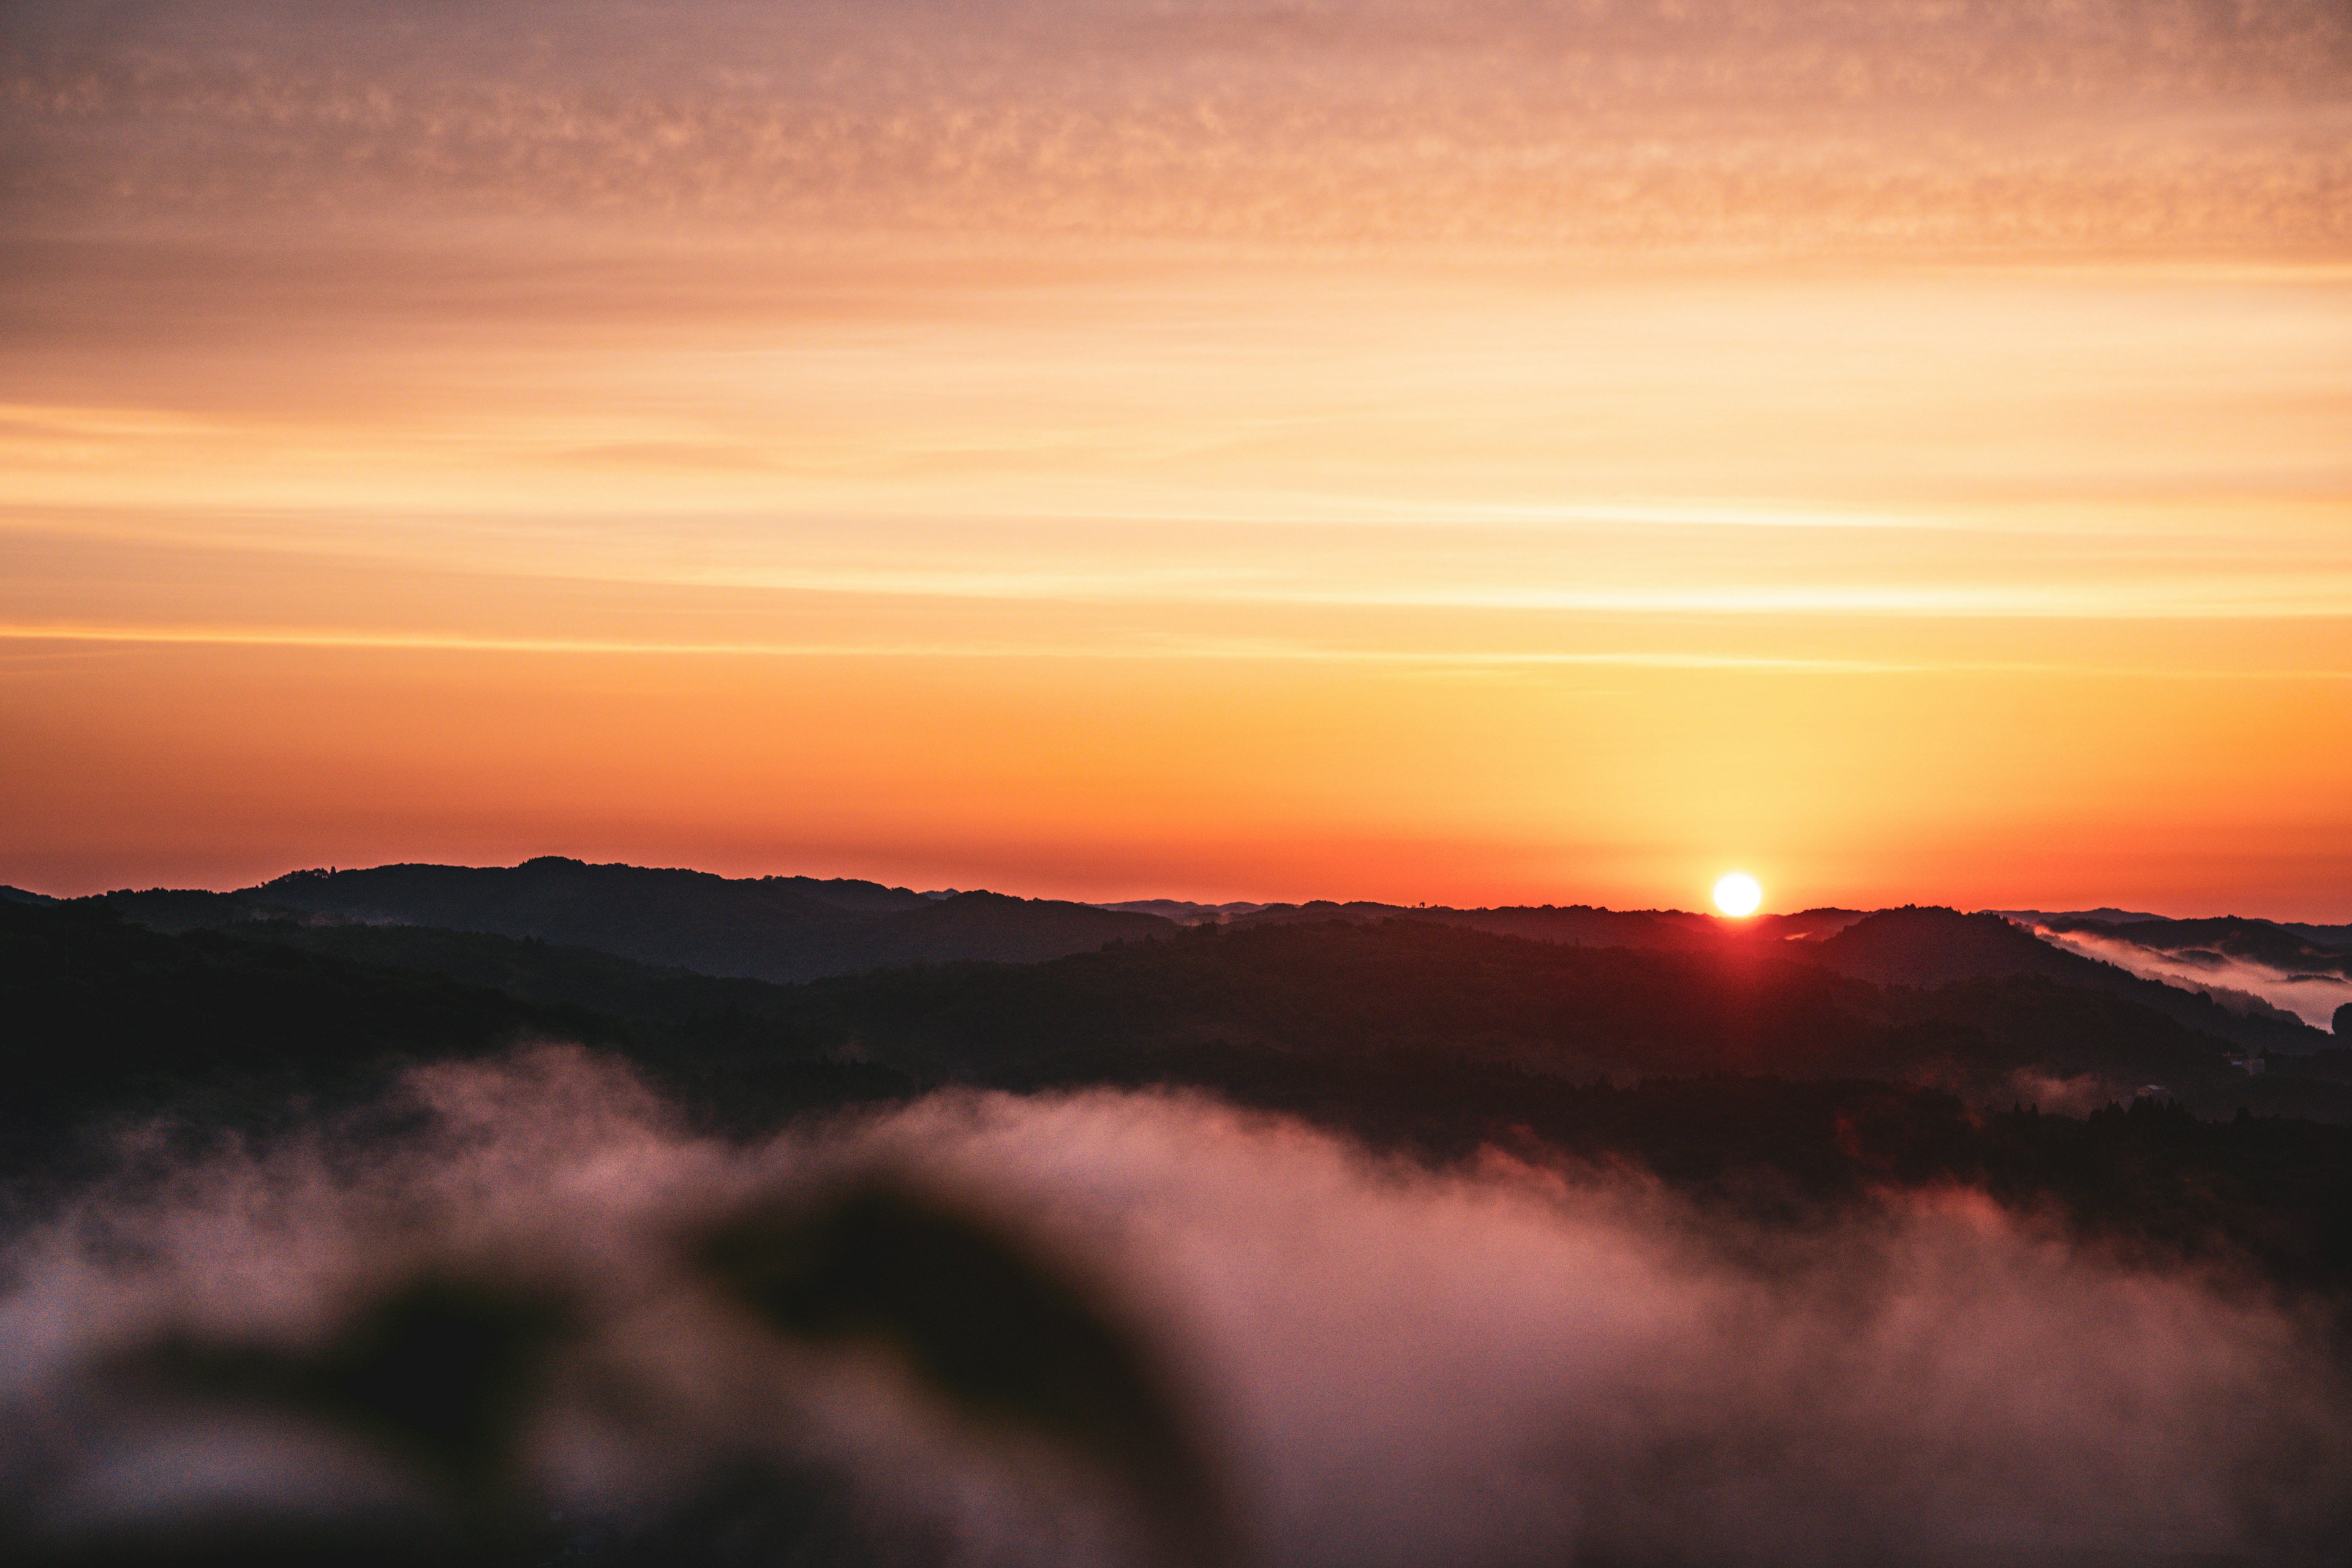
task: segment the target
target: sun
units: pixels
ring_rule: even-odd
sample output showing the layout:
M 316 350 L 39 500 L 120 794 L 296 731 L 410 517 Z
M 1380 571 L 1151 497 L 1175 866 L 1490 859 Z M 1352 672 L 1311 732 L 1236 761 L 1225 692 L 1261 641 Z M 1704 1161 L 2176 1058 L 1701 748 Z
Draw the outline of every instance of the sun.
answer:
M 1753 914 L 1761 903 L 1762 890 L 1755 878 L 1742 871 L 1730 871 L 1721 877 L 1715 885 L 1713 894 L 1715 903 L 1726 915 L 1743 917 Z

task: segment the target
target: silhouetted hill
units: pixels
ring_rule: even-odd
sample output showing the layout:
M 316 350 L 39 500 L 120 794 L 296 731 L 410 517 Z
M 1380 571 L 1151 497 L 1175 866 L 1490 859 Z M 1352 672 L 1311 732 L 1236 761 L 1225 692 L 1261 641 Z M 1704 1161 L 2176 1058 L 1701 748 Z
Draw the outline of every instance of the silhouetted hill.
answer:
M 509 868 L 403 865 L 365 869 L 298 872 L 236 895 L 262 911 L 283 910 L 347 921 L 407 923 L 546 940 L 711 974 L 788 982 L 894 965 L 954 961 L 1035 962 L 1174 927 L 1154 916 L 1102 910 L 1088 905 L 978 892 L 939 898 L 868 882 L 801 878 L 727 879 L 707 873 L 542 858 Z
M 1798 944 L 1756 943 L 1691 952 L 1590 948 L 1531 942 L 1427 921 L 1193 928 L 1173 940 L 1120 945 L 1032 967 L 950 966 L 813 983 L 799 1014 L 803 1049 L 856 1049 L 926 1078 L 993 1081 L 1072 1052 L 1107 1070 L 1140 1054 L 1244 1046 L 1339 1063 L 1384 1050 L 1432 1051 L 1573 1080 L 1725 1072 L 1902 1080 L 1946 1087 L 1986 1105 L 2019 1099 L 2082 1109 L 2156 1084 L 2207 1114 L 2290 1113 L 2352 1121 L 2352 1091 L 2325 1082 L 2249 1076 L 2231 1064 L 2231 1043 L 2113 993 L 2028 975 L 1966 982 L 1929 990 L 1885 989 L 1810 963 Z
M 2169 918 L 2150 912 L 2127 910 L 2111 905 L 2094 910 L 2067 911 L 2049 911 L 2031 910 L 2000 910 L 1986 911 L 2025 923 L 2038 923 L 2055 919 L 2079 918 L 2111 923 L 2126 923 L 2143 921 L 2155 921 Z
M 1340 920 L 1361 924 L 1394 920 L 1461 927 L 1567 945 L 1701 951 L 1732 942 L 1807 939 L 1825 935 L 1862 918 L 1861 911 L 1822 909 L 1787 915 L 1763 915 L 1733 923 L 1715 916 L 1679 910 L 1616 910 L 1592 906 L 1519 906 L 1472 909 L 1318 900 L 1303 904 L 1274 904 L 1227 918 L 1224 923 L 1234 928 Z
M 650 964 L 589 948 L 434 927 L 330 922 L 280 919 L 240 921 L 215 928 L 224 935 L 243 941 L 274 943 L 343 960 L 419 972 L 499 991 L 521 1002 L 578 1006 L 617 1017 L 667 1023 L 732 1015 L 774 1017 L 789 1016 L 797 989 L 753 979 L 711 976 L 681 967 Z
M 1344 903 L 1316 900 L 1303 904 L 1275 904 L 1227 921 L 1226 926 L 1236 929 L 1335 921 L 1367 925 L 1394 921 L 1467 928 L 1566 945 L 1688 951 L 1713 945 L 1715 932 L 1644 911 L 1621 911 L 1589 906 L 1500 908 L 1467 910 L 1441 907 L 1406 907 L 1362 901 Z
M 1100 903 L 1095 907 L 1116 910 L 1154 914 L 1180 924 L 1223 921 L 1235 916 L 1255 913 L 1265 908 L 1263 904 L 1243 901 L 1211 904 L 1175 899 L 1155 898 Z
M 71 901 L 103 908 L 138 924 L 165 933 L 223 929 L 246 921 L 287 918 L 292 911 L 268 905 L 243 895 L 199 889 L 121 889 Z
M 1842 973 L 1885 984 L 1929 988 L 1964 980 L 2026 975 L 2080 981 L 2106 967 L 2053 947 L 2006 919 L 1993 914 L 1965 914 L 1945 908 L 1909 907 L 1878 911 L 1810 946 L 1809 954 L 1817 962 Z
M 10 902 L 31 905 L 44 905 L 58 902 L 52 897 L 7 885 L 0 885 L 0 902 Z
M 1914 908 L 1870 915 L 1826 908 L 1735 921 L 1682 910 L 1614 910 L 1594 907 L 1408 908 L 1371 902 L 1208 906 L 1165 901 L 1166 917 L 1136 903 L 1119 909 L 974 891 L 937 896 L 860 880 L 778 877 L 753 879 L 545 858 L 509 868 L 412 865 L 297 873 L 233 894 L 157 889 L 102 896 L 128 916 L 165 931 L 217 928 L 243 921 L 281 919 L 404 924 L 536 939 L 707 974 L 786 983 L 919 964 L 959 962 L 1036 963 L 1206 922 L 1238 931 L 1294 924 L 1408 922 L 1464 928 L 1560 945 L 1697 952 L 1780 945 L 1840 973 L 1888 984 L 1931 987 L 1968 979 L 2042 975 L 2069 984 L 2117 991 L 2188 1026 L 2247 1049 L 2305 1052 L 2330 1043 L 2327 1037 L 2244 997 L 2234 1006 L 2058 949 L 1998 916 Z M 2321 953 L 2308 940 L 2271 925 L 2271 940 Z
M 2235 1014 L 2207 996 L 2133 975 L 2121 968 L 2057 948 L 1999 914 L 1964 914 L 1942 907 L 1907 907 L 1878 912 L 1800 950 L 1808 959 L 1844 974 L 1888 985 L 1933 988 L 1969 980 L 2040 977 L 2076 988 L 2110 992 L 2195 1030 L 2247 1048 L 2291 1052 L 2308 1052 L 2331 1044 L 2326 1036 L 2294 1022 Z
M 1172 923 L 1153 915 L 1100 910 L 1089 905 L 1049 900 L 1029 900 L 987 891 L 968 891 L 886 918 L 854 938 L 859 955 L 875 954 L 873 967 L 956 961 L 1030 963 L 1098 949 L 1110 942 L 1139 940 L 1173 932 Z
M 1435 1049 L 1571 1078 L 1722 1071 L 1864 1077 L 1940 1085 L 1987 1105 L 2019 1099 L 2081 1109 L 2157 1083 L 2210 1115 L 2239 1109 L 2352 1120 L 2352 1093 L 2283 1077 L 2250 1078 L 2231 1064 L 2232 1042 L 2101 985 L 2083 987 L 2036 975 L 2011 975 L 1915 990 L 1844 978 L 1811 962 L 1813 944 L 1754 941 L 1685 951 L 1591 948 L 1513 938 L 1430 921 L 1285 923 L 1238 930 L 1212 926 L 1034 965 L 959 964 L 834 978 L 802 987 L 714 977 L 540 941 L 415 927 L 278 921 L 229 923 L 226 934 L 497 988 L 520 1002 L 576 1006 L 625 1020 L 638 1047 L 662 1050 L 677 1070 L 701 1073 L 776 1054 L 868 1056 L 928 1079 L 992 1080 L 1059 1051 L 1155 1049 L 1175 1043 L 1248 1043 L 1330 1056 L 1392 1047 Z
M 2208 939 L 2221 939 L 2216 945 L 2226 946 L 2231 936 L 2242 932 L 2252 942 L 2245 951 L 2251 955 L 2269 940 L 2263 933 L 2285 932 L 2297 941 L 2340 952 L 2352 952 L 2352 924 L 2333 925 L 2276 921 L 2233 915 L 2216 917 L 2179 918 L 2108 908 L 2084 910 L 1992 910 L 2023 923 L 2045 925 L 2053 929 L 2154 927 L 2155 931 L 2116 931 L 2115 934 L 2164 947 L 2197 944 L 2193 933 L 2200 930 Z

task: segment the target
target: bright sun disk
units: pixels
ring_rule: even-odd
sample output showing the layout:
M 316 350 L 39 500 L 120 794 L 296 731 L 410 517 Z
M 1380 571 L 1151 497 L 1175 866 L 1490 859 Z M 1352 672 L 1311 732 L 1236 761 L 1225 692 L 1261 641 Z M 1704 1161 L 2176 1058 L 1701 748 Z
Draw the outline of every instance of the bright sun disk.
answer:
M 1720 878 L 1714 887 L 1713 895 L 1716 904 L 1724 913 L 1736 917 L 1751 915 L 1760 906 L 1762 890 L 1757 879 L 1744 872 L 1731 871 Z

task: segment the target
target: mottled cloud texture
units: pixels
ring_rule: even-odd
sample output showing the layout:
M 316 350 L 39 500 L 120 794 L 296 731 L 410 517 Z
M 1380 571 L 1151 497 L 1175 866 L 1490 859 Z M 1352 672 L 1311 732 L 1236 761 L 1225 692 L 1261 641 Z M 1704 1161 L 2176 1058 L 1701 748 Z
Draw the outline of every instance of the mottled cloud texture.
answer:
M 2352 1452 L 2342 1368 L 2315 1317 L 2226 1279 L 2146 1271 L 2089 1255 L 1965 1192 L 1900 1198 L 1839 1222 L 1766 1237 L 1706 1219 L 1633 1178 L 1578 1178 L 1500 1160 L 1445 1174 L 1372 1159 L 1321 1133 L 1191 1100 L 1094 1094 L 1067 1099 L 938 1098 L 836 1132 L 733 1150 L 679 1134 L 641 1089 L 584 1058 L 555 1052 L 499 1067 L 436 1070 L 416 1080 L 422 1128 L 362 1156 L 322 1143 L 247 1159 L 229 1153 L 90 1194 L 8 1244 L 0 1384 L 18 1443 L 6 1480 L 47 1463 L 49 1510 L 63 1524 L 154 1507 L 207 1476 L 190 1463 L 218 1435 L 160 1426 L 96 1401 L 83 1370 L 89 1357 L 161 1321 L 299 1339 L 335 1294 L 393 1259 L 436 1251 L 587 1282 L 602 1364 L 672 1392 L 673 1419 L 623 1430 L 577 1403 L 552 1417 L 538 1468 L 550 1495 L 590 1513 L 672 1485 L 723 1420 L 848 1463 L 882 1512 L 936 1520 L 949 1561 L 1081 1561 L 1102 1542 L 1014 1472 L 946 1437 L 868 1368 L 813 1363 L 796 1398 L 730 1408 L 711 1377 L 726 1348 L 678 1293 L 664 1237 L 732 1196 L 878 1163 L 1008 1215 L 1114 1285 L 1191 1379 L 1263 1561 L 1343 1568 L 1563 1563 L 2037 1563 L 2210 1553 L 2281 1563 L 2320 1560 L 2344 1540 L 2343 1468 Z M 362 1498 L 382 1478 L 282 1445 L 238 1483 Z
M 2172 247 L 2307 253 L 2345 240 L 2352 17 L 2326 0 L 2053 4 L 1065 4 L 304 5 L 230 4 L 16 6 L 4 68 L 13 208 L 116 218 L 264 213 L 369 219 L 388 204 L 471 215 L 664 213 L 683 222 L 1276 239 L 1766 246 Z

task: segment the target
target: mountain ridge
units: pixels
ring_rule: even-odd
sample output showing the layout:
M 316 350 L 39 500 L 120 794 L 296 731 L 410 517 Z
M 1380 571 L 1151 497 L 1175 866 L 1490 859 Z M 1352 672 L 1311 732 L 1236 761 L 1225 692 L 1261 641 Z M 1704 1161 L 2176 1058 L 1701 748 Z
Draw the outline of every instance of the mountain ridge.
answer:
M 370 923 L 402 923 L 553 942 L 713 975 L 785 983 L 911 963 L 964 961 L 1035 963 L 1118 940 L 1177 930 L 1173 923 L 1147 914 L 1103 910 L 1089 905 L 979 891 L 937 896 L 857 879 L 793 877 L 730 879 L 702 871 L 541 857 L 509 867 L 478 868 L 411 863 L 365 868 L 297 871 L 229 894 L 188 894 L 162 889 L 99 896 L 131 915 L 210 924 L 280 916 Z
M 95 896 L 130 918 L 167 931 L 274 920 L 410 925 L 543 941 L 714 976 L 789 984 L 923 963 L 973 962 L 1034 963 L 1096 950 L 1111 942 L 1168 937 L 1186 930 L 1243 931 L 1297 923 L 1393 921 L 1465 928 L 1559 945 L 1692 952 L 1769 946 L 1879 984 L 1932 987 L 1969 979 L 2034 974 L 2123 994 L 2248 1051 L 2305 1052 L 2332 1047 L 2330 1036 L 2250 994 L 2133 970 L 2059 946 L 2005 914 L 1914 906 L 1875 912 L 1829 907 L 1736 920 L 1677 910 L 1619 910 L 1586 904 L 1475 908 L 1395 905 L 1369 900 L 1212 905 L 1162 899 L 1099 905 L 975 890 L 924 892 L 861 879 L 779 876 L 731 879 L 710 872 L 541 856 L 507 868 L 418 863 L 296 871 L 231 893 L 160 889 Z M 2293 948 L 2337 967 L 2329 951 L 2277 922 L 2174 921 L 2134 916 L 2130 924 L 2096 927 L 2128 941 L 2162 931 L 2233 931 L 2268 953 Z M 2042 918 L 2087 930 L 2088 915 Z

